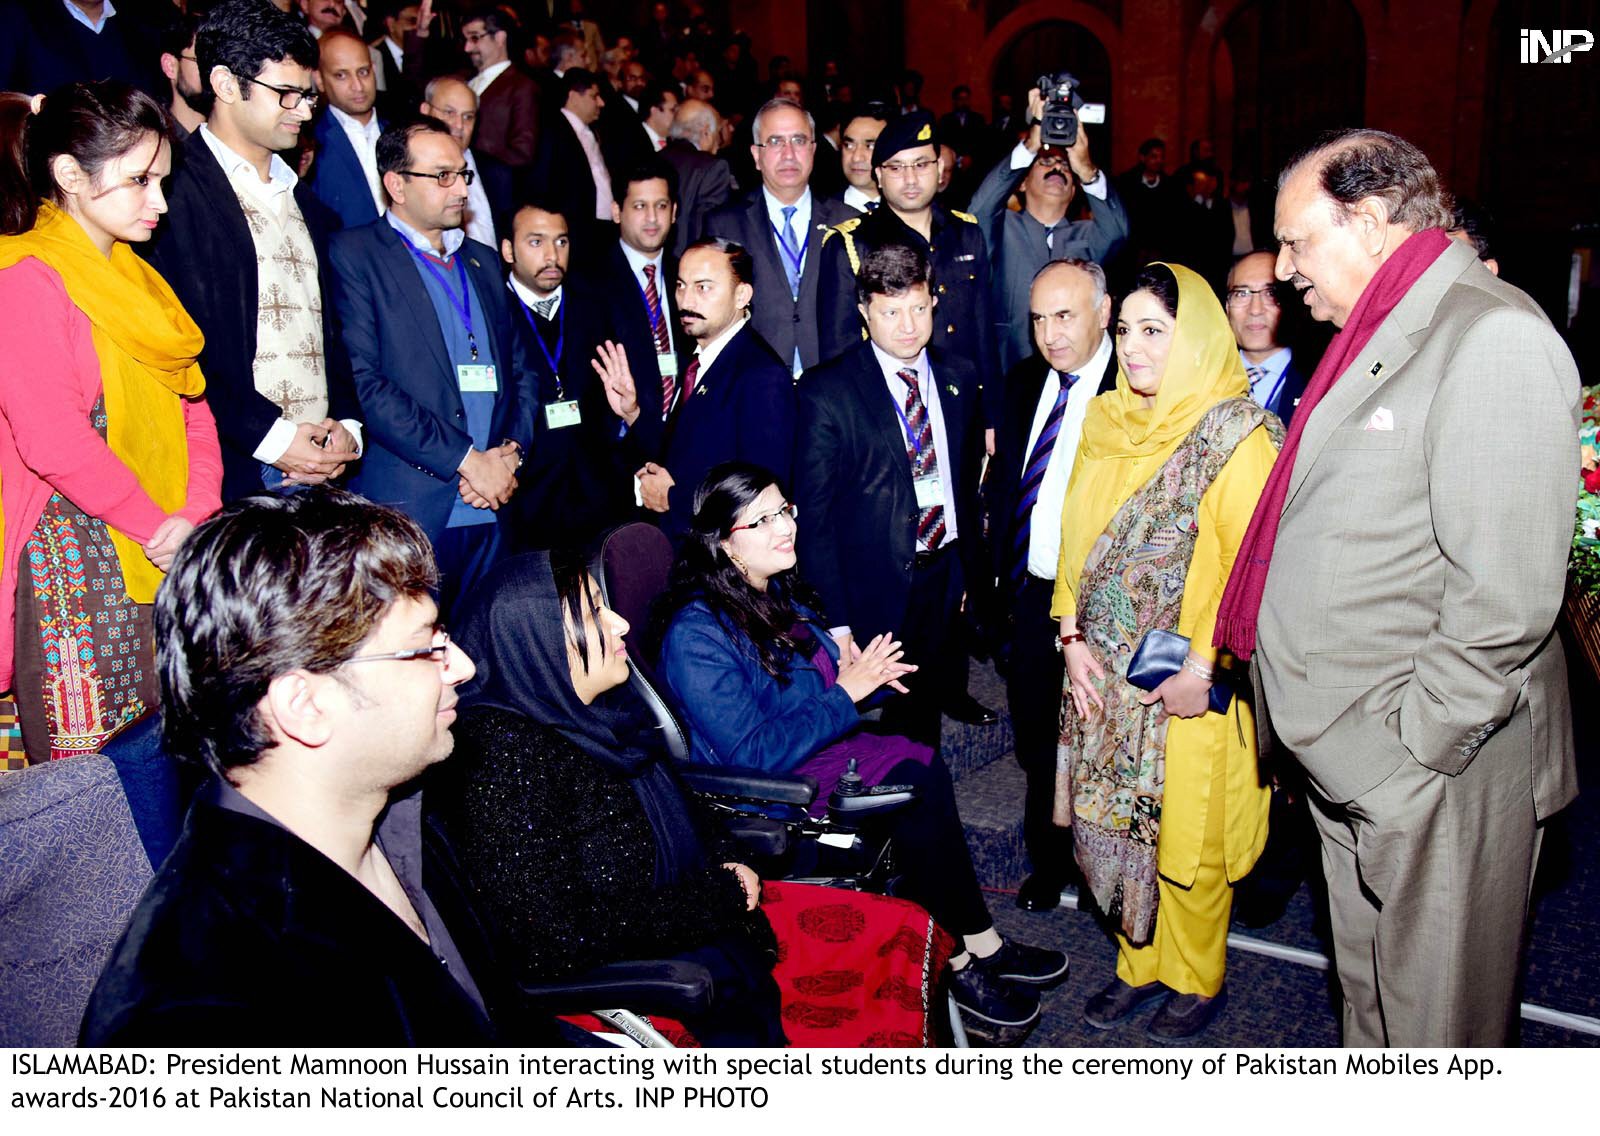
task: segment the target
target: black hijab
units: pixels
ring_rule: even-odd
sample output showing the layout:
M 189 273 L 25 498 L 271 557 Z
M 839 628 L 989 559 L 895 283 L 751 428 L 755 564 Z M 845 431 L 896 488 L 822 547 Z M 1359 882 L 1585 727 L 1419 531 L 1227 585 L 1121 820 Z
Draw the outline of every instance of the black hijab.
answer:
M 584 705 L 572 684 L 564 616 L 548 553 L 538 552 L 508 559 L 492 570 L 465 611 L 457 641 L 477 667 L 475 678 L 462 690 L 463 709 L 499 708 L 559 732 L 590 757 L 630 783 L 655 835 L 654 881 L 660 887 L 704 865 L 705 852 L 694 827 L 682 789 L 672 775 L 654 723 L 644 703 L 627 682 Z M 590 666 L 599 666 L 602 660 L 591 657 Z

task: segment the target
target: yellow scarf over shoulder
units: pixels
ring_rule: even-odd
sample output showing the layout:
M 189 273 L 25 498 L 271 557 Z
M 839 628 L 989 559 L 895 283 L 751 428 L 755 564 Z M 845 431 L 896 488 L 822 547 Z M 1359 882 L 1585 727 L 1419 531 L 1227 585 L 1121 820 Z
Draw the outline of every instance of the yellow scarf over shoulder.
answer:
M 169 515 L 182 507 L 187 499 L 189 462 L 182 399 L 202 395 L 205 383 L 196 362 L 204 337 L 162 276 L 124 243 L 118 242 L 108 260 L 75 220 L 51 203 L 41 204 L 35 226 L 27 233 L 0 238 L 0 270 L 33 256 L 59 274 L 70 299 L 89 321 L 100 366 L 109 448 L 130 469 L 157 506 Z M 148 559 L 140 542 L 110 527 L 129 598 L 140 603 L 151 603 L 164 574 Z M 5 541 L 4 518 L 0 515 L 0 542 Z

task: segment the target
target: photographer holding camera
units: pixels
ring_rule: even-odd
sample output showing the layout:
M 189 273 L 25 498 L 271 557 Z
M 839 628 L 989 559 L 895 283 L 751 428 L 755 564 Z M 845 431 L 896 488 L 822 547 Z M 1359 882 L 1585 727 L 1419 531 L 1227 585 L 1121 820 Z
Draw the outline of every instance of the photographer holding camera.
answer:
M 1027 316 L 1031 285 L 1037 271 L 1049 261 L 1071 258 L 1105 264 L 1129 235 L 1127 212 L 1109 178 L 1093 162 L 1081 111 L 1088 110 L 1077 97 L 1074 80 L 1066 74 L 1044 77 L 1028 99 L 1029 134 L 986 177 L 971 201 L 971 210 L 984 230 L 991 263 L 992 299 L 1002 373 L 1030 356 L 1033 348 Z M 1088 220 L 1067 219 L 1080 183 L 1090 201 Z M 1023 208 L 1014 212 L 1006 207 L 1012 192 L 1020 192 Z

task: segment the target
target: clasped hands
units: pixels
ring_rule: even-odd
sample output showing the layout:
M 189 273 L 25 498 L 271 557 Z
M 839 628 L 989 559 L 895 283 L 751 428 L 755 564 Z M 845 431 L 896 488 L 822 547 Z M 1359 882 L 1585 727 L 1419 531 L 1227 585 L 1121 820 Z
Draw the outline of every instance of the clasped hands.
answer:
M 507 502 L 519 486 L 515 473 L 522 459 L 515 443 L 508 441 L 486 451 L 471 449 L 459 468 L 458 492 L 463 501 L 474 508 L 496 510 Z
M 360 455 L 354 436 L 340 421 L 326 417 L 322 422 L 296 424 L 294 439 L 273 466 L 283 472 L 285 483 L 313 485 L 336 479 L 344 473 L 348 464 L 359 459 Z

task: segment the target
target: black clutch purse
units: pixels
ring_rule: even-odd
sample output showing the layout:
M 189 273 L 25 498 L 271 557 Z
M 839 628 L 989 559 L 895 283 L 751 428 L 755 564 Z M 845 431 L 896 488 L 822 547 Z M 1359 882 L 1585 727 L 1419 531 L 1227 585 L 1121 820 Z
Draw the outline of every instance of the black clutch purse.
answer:
M 1180 670 L 1189 652 L 1190 640 L 1172 631 L 1159 629 L 1147 632 L 1137 648 L 1128 666 L 1127 679 L 1132 685 L 1150 692 Z M 1214 679 L 1209 693 L 1210 709 L 1218 713 L 1226 713 L 1233 699 L 1233 692 L 1219 672 Z

